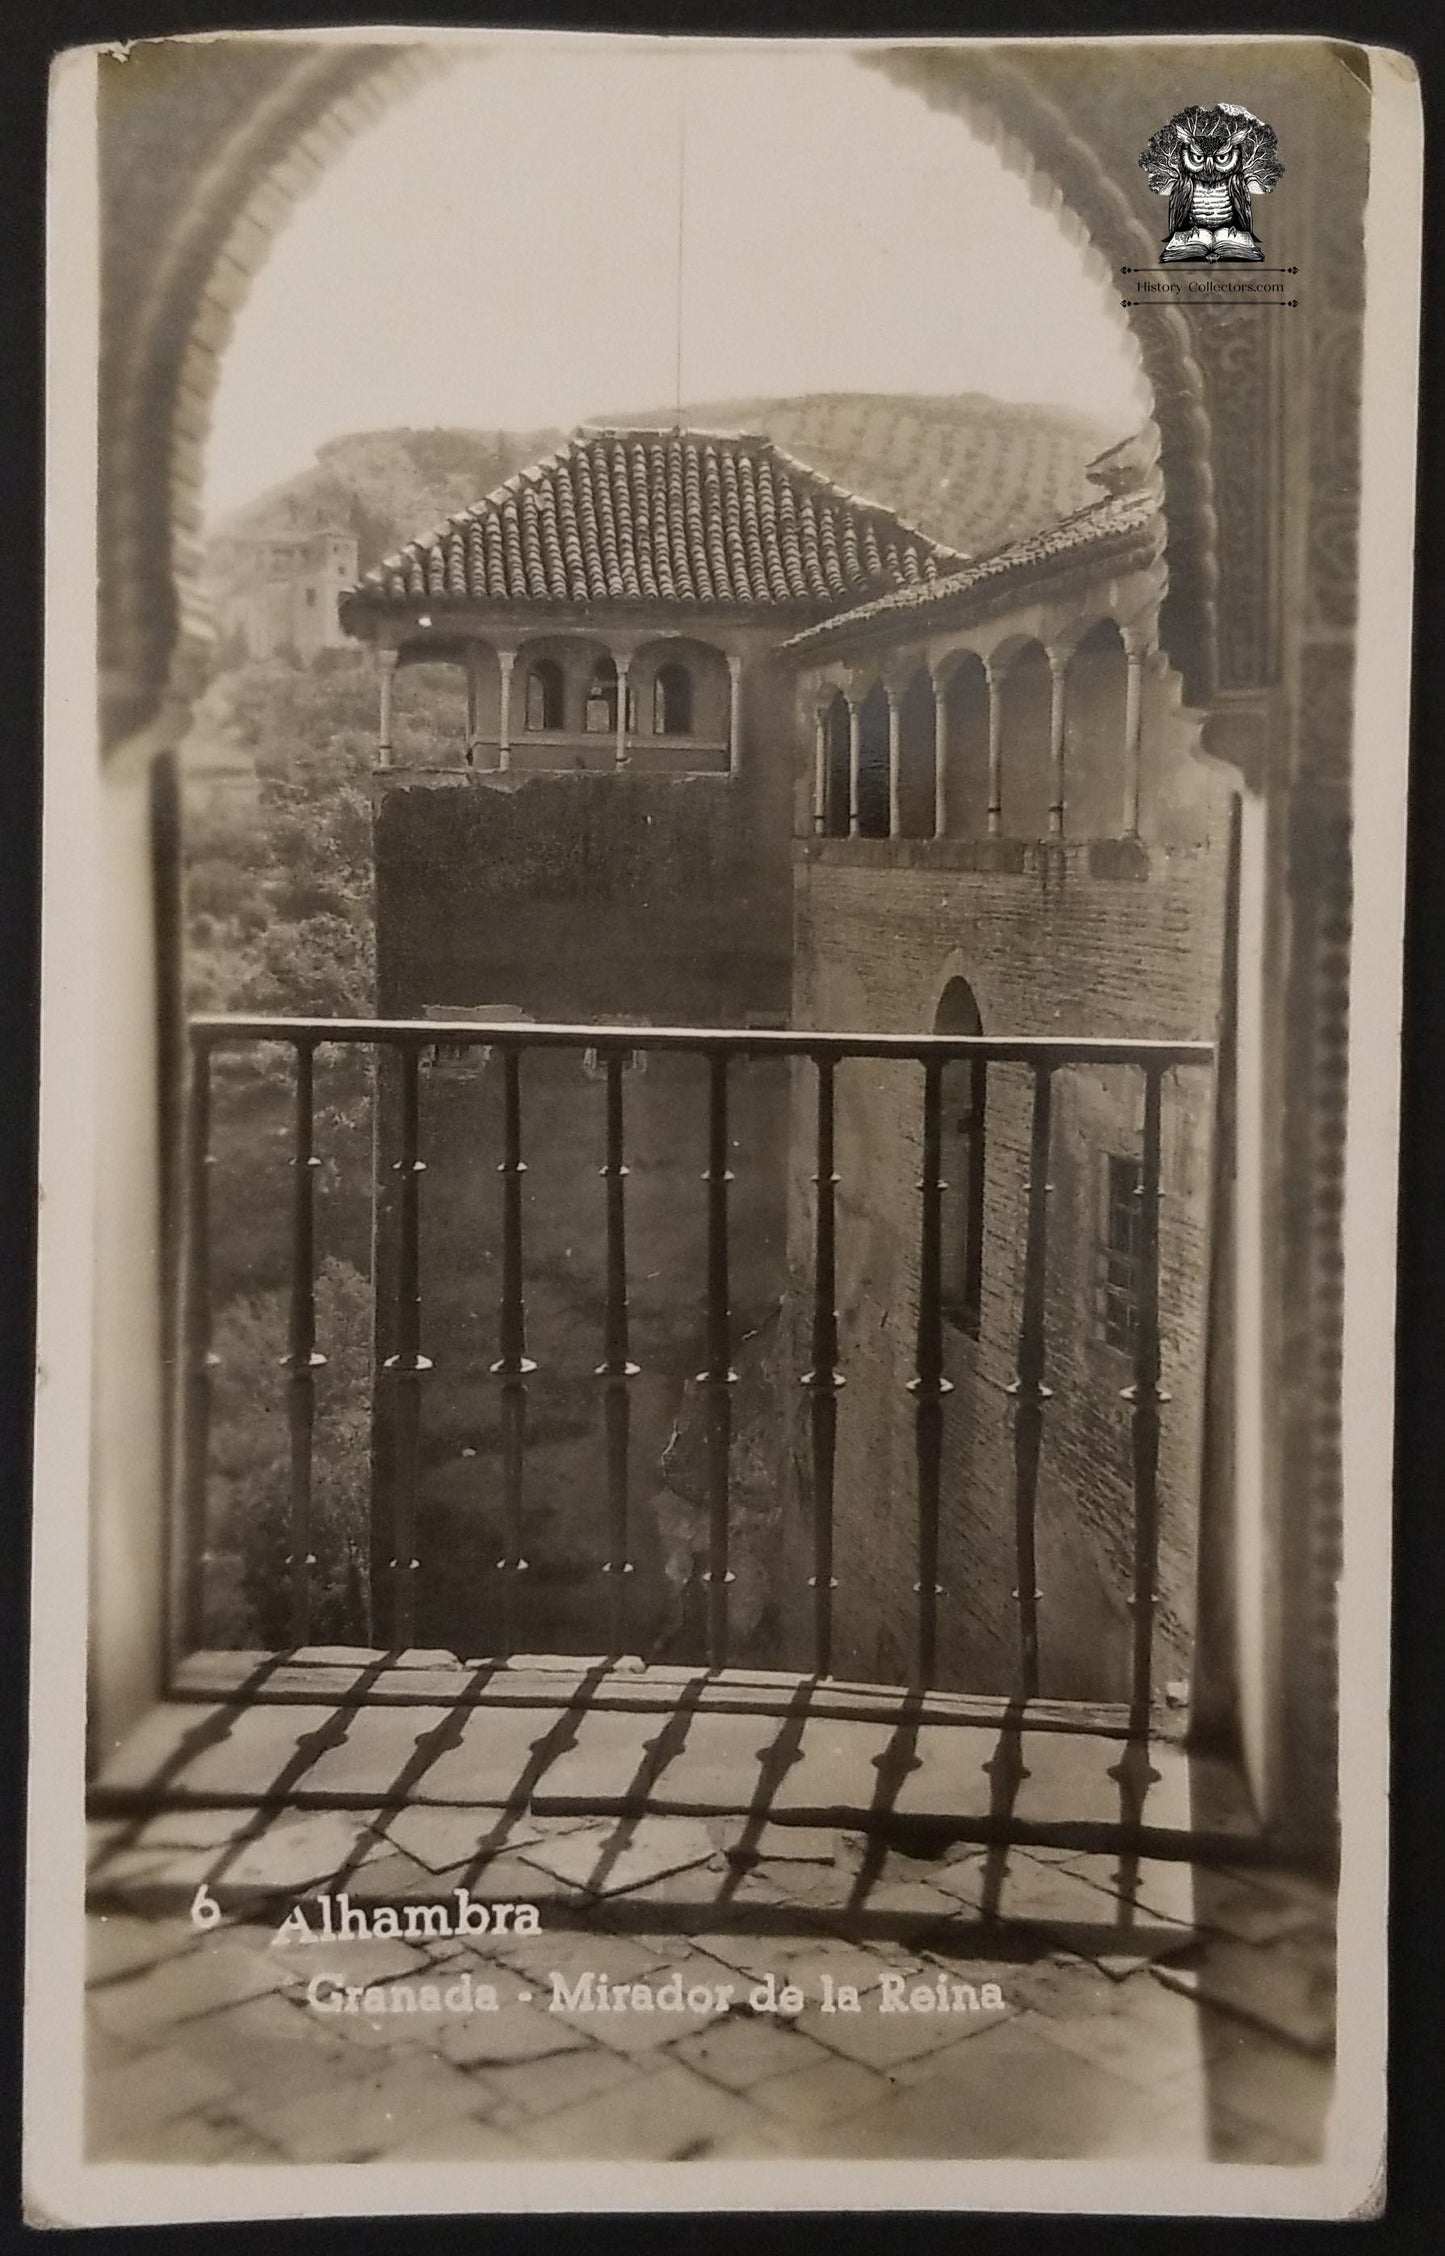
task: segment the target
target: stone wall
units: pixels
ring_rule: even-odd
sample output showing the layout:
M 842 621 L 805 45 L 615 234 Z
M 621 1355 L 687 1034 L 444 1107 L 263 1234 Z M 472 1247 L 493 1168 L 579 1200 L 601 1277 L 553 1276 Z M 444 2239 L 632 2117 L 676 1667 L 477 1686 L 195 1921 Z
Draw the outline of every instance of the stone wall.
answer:
M 787 1011 L 791 939 L 788 852 L 791 748 L 768 721 L 770 685 L 754 681 L 743 774 L 687 778 L 589 773 L 411 779 L 394 770 L 378 788 L 375 830 L 379 1010 L 403 1017 L 431 1006 L 509 1004 L 536 1020 L 739 1026 Z M 526 1648 L 596 1652 L 607 1640 L 607 1487 L 601 1392 L 594 1373 L 604 1351 L 603 1088 L 575 1051 L 526 1059 L 522 1071 L 527 1347 L 540 1368 L 529 1383 L 525 1505 L 529 1567 L 519 1639 Z M 496 1635 L 502 1499 L 496 1379 L 500 1222 L 500 1070 L 495 1066 L 428 1070 L 423 1112 L 422 1345 L 436 1366 L 424 1390 L 419 1635 L 422 1641 L 482 1652 Z M 631 1349 L 631 1500 L 638 1571 L 629 1585 L 635 1645 L 691 1653 L 675 1570 L 691 1536 L 696 1499 L 668 1477 L 669 1441 L 693 1422 L 689 1382 L 705 1360 L 707 1072 L 700 1060 L 651 1057 L 624 1082 Z M 732 1294 L 735 1338 L 772 1336 L 783 1289 L 787 1080 L 780 1065 L 742 1063 L 731 1072 Z M 777 1428 L 778 1370 L 752 1353 L 734 1467 L 748 1454 L 743 1429 Z M 379 1347 L 389 1353 L 395 1225 L 382 1164 Z M 739 1605 L 739 1644 L 769 1634 L 765 1608 Z M 378 1486 L 388 1479 L 387 1393 L 382 1385 Z M 754 1551 L 767 1540 L 755 1502 L 739 1513 Z M 394 1089 L 386 1077 L 386 1135 L 395 1133 Z

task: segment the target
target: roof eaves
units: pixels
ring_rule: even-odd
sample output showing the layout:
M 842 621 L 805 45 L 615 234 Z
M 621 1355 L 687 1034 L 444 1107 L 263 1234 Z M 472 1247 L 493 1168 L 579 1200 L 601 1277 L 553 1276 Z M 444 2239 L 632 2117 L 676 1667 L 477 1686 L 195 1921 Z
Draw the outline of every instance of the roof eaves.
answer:
M 951 611 L 976 595 L 980 613 L 991 607 L 995 596 L 1012 592 L 1020 579 L 1045 578 L 1093 560 L 1152 547 L 1159 513 L 1151 495 L 1129 498 L 1140 503 L 1137 515 L 1126 513 L 1122 523 L 1101 527 L 1093 539 L 1074 540 L 1041 552 L 1032 549 L 1040 535 L 1010 545 L 968 565 L 963 571 L 918 588 L 904 588 L 824 619 L 779 645 L 778 656 L 795 659 L 824 650 L 855 632 L 891 620 L 906 620 L 919 611 Z M 1061 522 L 1052 531 L 1061 532 L 1085 516 L 1121 508 L 1116 497 L 1106 497 Z

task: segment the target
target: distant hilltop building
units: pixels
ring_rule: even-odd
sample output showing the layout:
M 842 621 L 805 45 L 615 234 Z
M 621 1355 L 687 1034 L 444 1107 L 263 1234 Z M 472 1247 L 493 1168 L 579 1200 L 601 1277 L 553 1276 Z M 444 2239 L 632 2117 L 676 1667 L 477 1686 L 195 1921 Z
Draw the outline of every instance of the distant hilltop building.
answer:
M 213 587 L 213 615 L 217 638 L 223 649 L 240 650 L 251 661 L 290 655 L 307 662 L 321 650 L 348 647 L 338 614 L 339 597 L 359 576 L 358 540 L 349 530 L 333 525 L 302 532 L 258 536 L 232 535 L 229 540 L 225 584 Z

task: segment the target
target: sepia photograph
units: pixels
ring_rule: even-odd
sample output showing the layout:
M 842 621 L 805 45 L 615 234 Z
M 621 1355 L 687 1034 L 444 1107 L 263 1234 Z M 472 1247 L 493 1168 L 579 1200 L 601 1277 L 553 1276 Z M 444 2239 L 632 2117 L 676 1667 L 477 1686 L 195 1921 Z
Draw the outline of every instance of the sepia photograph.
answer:
M 1390 1387 L 1419 253 L 1420 99 L 1408 57 L 1321 39 L 738 40 L 374 29 L 153 39 L 61 56 L 52 89 L 43 1062 L 26 2092 L 27 2215 L 38 2224 L 584 2208 L 961 2208 L 1369 2216 L 1383 2201 Z

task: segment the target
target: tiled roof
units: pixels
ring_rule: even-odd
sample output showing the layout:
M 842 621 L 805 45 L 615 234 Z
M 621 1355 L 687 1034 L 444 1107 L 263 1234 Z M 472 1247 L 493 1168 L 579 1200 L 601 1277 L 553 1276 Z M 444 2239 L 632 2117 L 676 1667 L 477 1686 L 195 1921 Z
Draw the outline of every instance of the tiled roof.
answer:
M 1029 585 L 1096 553 L 1113 558 L 1118 550 L 1144 557 L 1157 535 L 1158 505 L 1153 495 L 1138 491 L 1104 497 L 1057 523 L 1006 546 L 929 585 L 903 588 L 836 614 L 790 638 L 781 649 L 799 660 L 845 639 L 857 628 L 896 621 L 903 626 L 926 624 L 951 622 L 1012 592 L 1011 582 Z
M 580 430 L 566 445 L 383 563 L 343 598 L 342 617 L 388 602 L 412 601 L 570 604 L 585 602 L 838 608 L 898 590 L 927 588 L 963 561 L 959 553 L 932 540 L 882 506 L 852 495 L 786 454 L 764 436 L 641 428 Z

